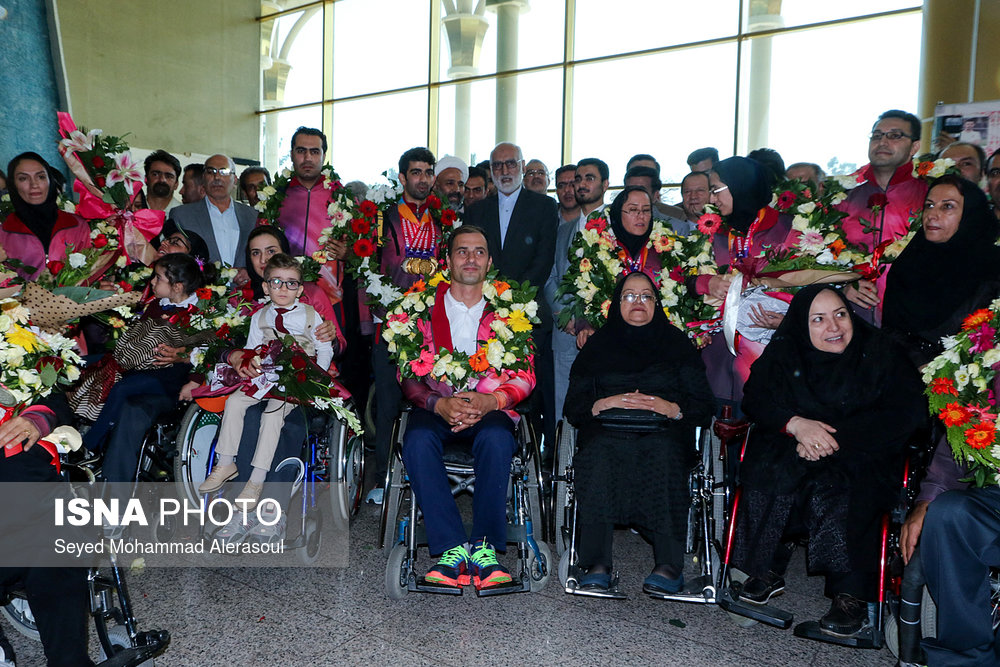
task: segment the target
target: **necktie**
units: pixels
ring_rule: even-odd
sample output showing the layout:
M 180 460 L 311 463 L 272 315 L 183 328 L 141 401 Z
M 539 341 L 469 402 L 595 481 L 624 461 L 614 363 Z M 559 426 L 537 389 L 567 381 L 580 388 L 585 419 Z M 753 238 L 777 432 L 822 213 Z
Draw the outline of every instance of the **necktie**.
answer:
M 287 329 L 285 328 L 283 320 L 283 314 L 291 311 L 293 309 L 287 308 L 276 308 L 275 329 L 279 332 L 285 334 L 289 333 Z

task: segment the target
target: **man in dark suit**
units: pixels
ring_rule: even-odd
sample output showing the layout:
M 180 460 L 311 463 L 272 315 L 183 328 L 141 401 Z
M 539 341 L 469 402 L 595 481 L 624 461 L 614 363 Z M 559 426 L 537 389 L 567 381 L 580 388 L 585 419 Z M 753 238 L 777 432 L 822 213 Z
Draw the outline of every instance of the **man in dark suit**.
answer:
M 170 216 L 183 230 L 193 232 L 202 237 L 208 246 L 210 261 L 220 261 L 241 269 L 236 282 L 244 282 L 247 278 L 245 266 L 245 251 L 248 236 L 256 224 L 257 214 L 254 209 L 232 198 L 236 177 L 235 165 L 227 155 L 217 154 L 206 160 L 204 173 L 206 198 L 202 201 L 176 207 L 170 211 Z
M 491 153 L 490 167 L 497 192 L 467 209 L 464 222 L 485 229 L 490 252 L 494 265 L 502 276 L 519 281 L 527 281 L 537 288 L 538 316 L 542 322 L 534 330 L 537 392 L 533 395 L 535 422 L 540 414 L 547 449 L 551 451 L 555 444 L 555 422 L 553 364 L 551 351 L 552 317 L 543 289 L 553 266 L 558 218 L 557 203 L 550 197 L 525 189 L 522 184 L 525 167 L 522 150 L 516 145 L 504 142 L 497 145 Z

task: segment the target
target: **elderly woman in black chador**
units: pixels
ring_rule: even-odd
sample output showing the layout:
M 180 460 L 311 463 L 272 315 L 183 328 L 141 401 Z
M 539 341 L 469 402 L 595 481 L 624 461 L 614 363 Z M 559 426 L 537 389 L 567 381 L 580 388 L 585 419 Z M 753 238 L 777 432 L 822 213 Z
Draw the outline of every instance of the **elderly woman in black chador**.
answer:
M 754 366 L 746 386 L 743 408 L 757 426 L 748 444 L 741 471 L 744 493 L 738 513 L 732 565 L 750 575 L 739 593 L 743 600 L 761 605 L 784 589 L 781 544 L 785 538 L 808 535 L 808 570 L 826 577 L 826 595 L 834 599 L 831 609 L 819 622 L 823 633 L 847 637 L 861 630 L 867 617 L 867 601 L 877 600 L 880 518 L 891 506 L 900 483 L 906 442 L 924 422 L 926 411 L 919 374 L 898 344 L 854 316 L 842 294 L 826 286 L 807 286 L 796 295 L 774 337 Z
M 918 366 L 926 364 L 943 351 L 939 338 L 957 333 L 964 317 L 978 308 L 985 307 L 1000 291 L 1000 249 L 995 244 L 999 229 L 985 195 L 976 184 L 956 175 L 946 175 L 936 180 L 930 187 L 924 205 L 922 227 L 893 264 L 888 275 L 883 308 L 883 328 L 901 343 Z
M 685 335 L 669 323 L 650 277 L 637 271 L 618 282 L 609 311 L 607 324 L 595 333 L 581 351 L 572 368 L 564 415 L 578 430 L 578 453 L 574 461 L 576 497 L 579 503 L 579 565 L 588 572 L 580 581 L 583 589 L 606 590 L 611 582 L 613 525 L 634 525 L 654 546 L 655 567 L 642 586 L 646 592 L 677 592 L 683 585 L 682 575 L 686 518 L 689 505 L 687 478 L 695 457 L 694 438 L 695 426 L 708 424 L 714 404 L 700 356 Z M 637 433 L 613 429 L 603 424 L 599 413 L 616 409 L 650 411 L 660 416 L 661 424 L 654 432 Z

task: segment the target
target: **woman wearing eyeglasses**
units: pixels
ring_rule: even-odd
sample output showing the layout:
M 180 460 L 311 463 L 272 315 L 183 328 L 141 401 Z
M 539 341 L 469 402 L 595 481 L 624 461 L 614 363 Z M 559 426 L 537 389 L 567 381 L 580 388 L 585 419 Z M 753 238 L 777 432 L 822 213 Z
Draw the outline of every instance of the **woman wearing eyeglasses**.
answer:
M 54 178 L 59 175 L 38 153 L 24 152 L 10 161 L 7 172 L 10 201 L 13 209 L 0 224 L 0 259 L 10 258 L 20 261 L 25 266 L 17 271 L 26 279 L 35 280 L 49 261 L 65 261 L 71 247 L 76 250 L 91 247 L 90 228 L 81 217 L 59 210 L 57 200 L 59 189 Z
M 769 205 L 772 197 L 767 171 L 753 159 L 738 156 L 719 161 L 710 173 L 710 203 L 717 208 L 722 217 L 722 223 L 714 233 L 712 239 L 714 257 L 719 273 L 714 276 L 700 276 L 691 283 L 697 294 L 725 301 L 732 279 L 732 271 L 738 268 L 739 262 L 759 256 L 768 248 L 783 247 L 791 230 L 792 216 L 779 213 Z M 703 353 L 714 395 L 721 400 L 738 404 L 742 397 L 742 387 L 749 373 L 750 366 L 763 350 L 762 344 L 746 339 L 739 340 L 736 360 L 729 351 L 724 336 L 719 332 Z M 751 312 L 751 318 L 759 328 L 775 329 L 781 323 L 781 312 L 758 308 Z
M 712 398 L 701 359 L 686 335 L 668 322 L 651 277 L 638 271 L 620 280 L 614 293 L 606 324 L 592 336 L 573 364 L 565 406 L 565 416 L 578 430 L 578 452 L 573 462 L 576 497 L 579 503 L 578 565 L 587 573 L 580 581 L 582 591 L 604 592 L 612 583 L 612 538 L 614 525 L 632 525 L 653 545 L 655 566 L 642 587 L 648 593 L 671 593 L 681 590 L 686 519 L 689 502 L 687 476 L 694 459 L 694 427 L 708 423 L 712 410 Z M 607 420 L 624 414 L 633 424 L 611 425 Z M 644 431 L 631 430 L 641 423 Z

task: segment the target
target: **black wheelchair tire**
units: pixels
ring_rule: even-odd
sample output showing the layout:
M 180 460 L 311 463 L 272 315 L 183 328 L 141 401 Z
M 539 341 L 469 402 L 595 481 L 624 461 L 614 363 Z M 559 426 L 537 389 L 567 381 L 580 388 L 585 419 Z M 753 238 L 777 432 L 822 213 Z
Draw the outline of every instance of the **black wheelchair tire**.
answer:
M 391 599 L 398 600 L 405 598 L 408 591 L 404 580 L 403 564 L 407 555 L 407 548 L 405 544 L 397 543 L 390 549 L 387 561 L 384 582 L 386 595 Z

